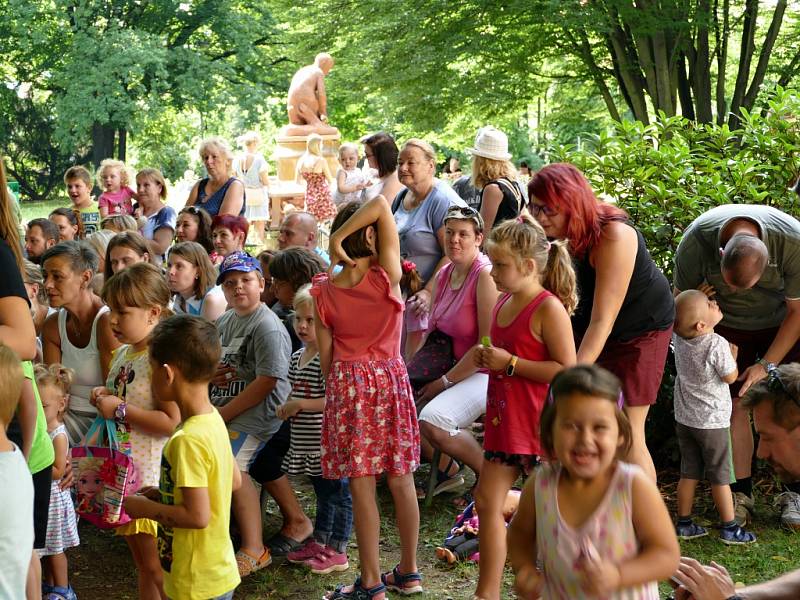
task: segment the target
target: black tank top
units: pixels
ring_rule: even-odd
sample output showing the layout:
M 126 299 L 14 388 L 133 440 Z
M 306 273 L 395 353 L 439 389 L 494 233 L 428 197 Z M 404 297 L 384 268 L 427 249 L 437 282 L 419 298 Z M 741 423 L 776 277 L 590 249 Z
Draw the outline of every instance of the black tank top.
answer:
M 651 331 L 663 331 L 673 324 L 675 315 L 673 295 L 668 281 L 655 264 L 646 247 L 644 239 L 639 230 L 634 228 L 637 235 L 637 252 L 632 276 L 624 299 L 608 340 L 627 341 Z M 579 302 L 572 319 L 574 333 L 578 339 L 582 338 L 588 328 L 591 317 L 596 281 L 596 273 L 589 261 L 589 250 L 584 258 L 575 261 L 575 265 L 579 297 Z
M 517 182 L 506 178 L 502 178 L 487 183 L 479 193 L 479 211 L 482 204 L 482 196 L 486 186 L 494 184 L 501 190 L 503 197 L 498 207 L 497 212 L 492 229 L 505 220 L 516 218 L 520 213 L 524 203 L 524 198 Z

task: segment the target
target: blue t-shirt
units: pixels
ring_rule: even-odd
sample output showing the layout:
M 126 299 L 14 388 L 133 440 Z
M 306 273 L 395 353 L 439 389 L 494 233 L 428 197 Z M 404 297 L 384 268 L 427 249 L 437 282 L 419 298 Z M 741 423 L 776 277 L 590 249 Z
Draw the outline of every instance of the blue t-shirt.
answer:
M 154 239 L 155 232 L 162 228 L 166 227 L 175 230 L 176 228 L 177 215 L 174 209 L 169 206 L 165 206 L 156 213 L 146 217 L 146 221 L 142 229 L 142 234 L 146 239 L 150 240 Z

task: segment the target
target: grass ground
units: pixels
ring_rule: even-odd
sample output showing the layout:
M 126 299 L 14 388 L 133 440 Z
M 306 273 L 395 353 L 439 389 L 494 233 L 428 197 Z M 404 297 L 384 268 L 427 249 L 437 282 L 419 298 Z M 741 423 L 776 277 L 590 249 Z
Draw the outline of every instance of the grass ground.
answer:
M 757 514 L 752 529 L 758 536 L 758 542 L 746 547 L 726 546 L 716 539 L 714 529 L 708 537 L 682 543 L 682 553 L 696 558 L 705 563 L 713 560 L 726 566 L 736 582 L 746 584 L 762 581 L 799 567 L 798 534 L 780 528 L 778 511 L 766 500 L 775 494 L 775 484 L 767 477 L 757 487 L 762 495 L 757 498 Z M 108 532 L 102 532 L 86 524 L 81 524 L 81 546 L 69 553 L 73 584 L 81 600 L 132 599 L 136 598 L 135 577 L 132 563 L 124 542 Z M 426 593 L 415 597 L 420 599 L 459 600 L 471 597 L 477 576 L 477 566 L 470 564 L 460 564 L 450 568 L 436 560 L 434 550 L 441 543 L 457 512 L 451 502 L 453 496 L 442 495 L 436 498 L 430 509 L 421 508 L 419 563 L 425 578 Z M 275 564 L 245 580 L 236 593 L 236 599 L 311 600 L 321 598 L 323 593 L 341 582 L 350 582 L 357 572 L 356 548 L 354 542 L 350 546 L 351 569 L 344 573 L 337 573 L 327 576 L 315 576 L 302 569 L 286 564 Z M 388 490 L 382 489 L 378 496 L 383 517 L 381 550 L 383 567 L 389 569 L 399 558 L 398 538 L 392 528 L 392 508 Z M 696 513 L 701 524 L 713 527 L 718 520 L 707 489 L 700 488 Z M 674 515 L 675 475 L 662 475 L 661 489 Z M 308 485 L 298 481 L 297 489 L 302 503 L 310 514 L 313 510 L 313 493 Z M 265 536 L 273 533 L 280 525 L 280 518 L 273 504 L 265 519 Z M 512 577 L 509 570 L 506 574 L 503 598 L 514 598 L 511 589 Z M 661 584 L 662 598 L 669 594 L 669 586 Z
M 59 199 L 43 202 L 25 202 L 21 203 L 21 209 L 23 221 L 28 221 L 35 218 L 46 218 L 53 209 L 63 206 L 69 206 L 68 200 L 63 199 Z

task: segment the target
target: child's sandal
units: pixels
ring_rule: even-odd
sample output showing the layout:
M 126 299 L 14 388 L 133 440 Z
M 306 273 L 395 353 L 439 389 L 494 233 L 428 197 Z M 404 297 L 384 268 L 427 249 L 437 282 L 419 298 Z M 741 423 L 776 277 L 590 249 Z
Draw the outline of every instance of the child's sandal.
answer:
M 424 592 L 422 584 L 422 575 L 418 572 L 411 572 L 403 574 L 399 572 L 398 565 L 389 572 L 381 574 L 381 580 L 388 590 L 396 592 L 405 595 L 410 595 Z M 392 582 L 387 578 L 392 577 Z
M 378 600 L 383 600 L 385 597 L 386 587 L 382 582 L 371 588 L 364 588 L 361 584 L 361 578 L 357 577 L 352 587 L 352 591 L 344 592 L 345 584 L 340 584 L 332 593 L 324 595 L 323 600 L 372 600 L 379 596 L 383 596 Z

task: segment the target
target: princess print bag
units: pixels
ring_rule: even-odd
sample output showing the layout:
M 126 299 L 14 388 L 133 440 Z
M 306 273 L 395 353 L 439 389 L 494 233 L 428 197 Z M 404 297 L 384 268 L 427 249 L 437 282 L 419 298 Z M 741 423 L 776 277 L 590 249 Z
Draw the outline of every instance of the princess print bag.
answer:
M 76 498 L 76 513 L 82 518 L 100 528 L 114 528 L 131 522 L 131 517 L 122 509 L 122 502 L 125 496 L 135 493 L 139 486 L 137 472 L 132 458 L 120 448 L 115 421 L 98 417 L 92 424 L 85 437 L 84 444 L 71 449 L 71 461 L 75 480 Z

